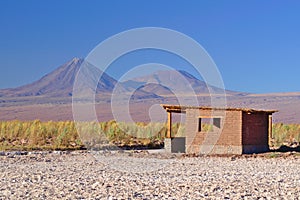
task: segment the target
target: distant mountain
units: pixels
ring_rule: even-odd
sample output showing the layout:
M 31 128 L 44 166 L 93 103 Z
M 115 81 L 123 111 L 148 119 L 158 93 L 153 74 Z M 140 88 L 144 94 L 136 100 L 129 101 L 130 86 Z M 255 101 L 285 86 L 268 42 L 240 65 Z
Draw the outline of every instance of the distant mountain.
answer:
M 129 91 L 143 88 L 143 91 L 151 92 L 161 96 L 168 96 L 176 94 L 177 95 L 195 95 L 193 94 L 199 95 L 208 94 L 212 91 L 215 93 L 221 93 L 224 91 L 218 87 L 208 86 L 205 82 L 198 79 L 192 75 L 185 71 L 167 70 L 163 71 L 158 71 L 152 74 L 144 76 L 131 79 L 122 83 L 124 88 L 125 88 Z M 225 92 L 228 94 L 237 95 L 241 93 L 237 92 L 226 90 Z
M 72 60 L 66 63 L 58 68 L 52 72 L 46 75 L 37 81 L 23 86 L 11 89 L 6 89 L 0 90 L 0 97 L 21 97 L 36 96 L 59 97 L 63 97 L 72 96 L 73 89 L 73 85 L 75 80 L 76 75 L 82 64 L 88 66 L 83 69 L 86 70 L 82 73 L 86 79 L 84 82 L 88 85 L 93 85 L 92 82 L 97 81 L 99 76 L 102 72 L 97 68 L 88 63 L 84 63 L 84 59 L 74 58 Z M 117 82 L 116 80 L 109 76 L 105 73 L 103 73 L 99 82 L 96 89 L 97 92 L 105 92 L 109 93 L 113 90 L 114 86 Z M 95 88 L 90 88 L 91 90 L 95 90 Z
M 212 101 L 209 93 L 212 89 L 215 93 L 222 92 L 221 89 L 208 85 L 194 76 L 184 71 L 169 70 L 165 71 L 158 71 L 152 74 L 131 79 L 123 82 L 119 82 L 89 63 L 82 59 L 74 58 L 47 75 L 32 83 L 17 88 L 0 90 L 0 120 L 11 120 L 15 119 L 26 120 L 40 119 L 45 121 L 50 120 L 73 120 L 72 105 L 73 87 L 75 80 L 80 80 L 79 86 L 75 92 L 83 92 L 84 95 L 87 91 L 95 93 L 97 104 L 98 117 L 100 121 L 105 121 L 113 119 L 111 104 L 112 91 L 120 99 L 127 98 L 130 94 L 130 114 L 136 119 L 140 121 L 149 121 L 149 114 L 148 109 L 153 105 L 164 103 L 165 104 L 178 104 L 176 95 L 183 95 L 184 97 L 195 94 L 198 96 L 199 105 L 206 105 Z M 300 92 L 288 93 L 260 94 L 253 94 L 237 92 L 226 90 L 227 99 L 227 106 L 233 107 L 280 110 L 279 113 L 274 114 L 274 122 L 299 123 L 300 113 Z M 125 109 L 124 104 L 117 105 L 119 110 Z M 79 102 L 85 102 L 86 99 L 79 99 Z M 98 80 L 101 74 L 100 80 Z
M 146 83 L 148 84 L 143 84 L 142 86 L 138 88 L 138 91 L 141 90 L 146 92 L 155 94 L 161 96 L 167 96 L 174 95 L 174 93 L 170 90 L 171 89 L 167 87 L 160 84 L 152 83 Z
M 115 86 L 119 82 L 83 59 L 73 58 L 72 60 L 59 67 L 52 72 L 46 75 L 37 81 L 17 88 L 0 90 L 0 97 L 4 98 L 7 97 L 58 97 L 60 98 L 72 96 L 75 78 L 79 70 L 82 70 L 81 76 L 76 79 L 80 79 L 83 86 L 78 89 L 83 89 L 83 93 L 89 91 L 98 94 L 111 94 Z M 133 94 L 133 99 L 143 99 L 160 98 L 168 96 L 181 95 L 194 95 L 209 94 L 209 90 L 217 91 L 222 89 L 209 86 L 204 82 L 196 78 L 192 75 L 184 71 L 169 70 L 167 71 L 158 71 L 152 74 L 132 79 L 118 84 L 121 93 L 128 92 Z M 237 94 L 236 92 L 226 91 L 226 93 Z M 101 80 L 97 81 L 101 74 Z M 93 88 L 96 84 L 97 88 Z

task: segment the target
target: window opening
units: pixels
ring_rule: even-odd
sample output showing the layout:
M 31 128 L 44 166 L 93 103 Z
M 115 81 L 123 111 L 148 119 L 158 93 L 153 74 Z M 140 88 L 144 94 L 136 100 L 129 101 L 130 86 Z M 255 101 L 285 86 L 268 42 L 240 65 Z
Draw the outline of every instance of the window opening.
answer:
M 215 131 L 221 128 L 221 118 L 219 117 L 202 117 L 198 118 L 198 132 L 210 132 Z

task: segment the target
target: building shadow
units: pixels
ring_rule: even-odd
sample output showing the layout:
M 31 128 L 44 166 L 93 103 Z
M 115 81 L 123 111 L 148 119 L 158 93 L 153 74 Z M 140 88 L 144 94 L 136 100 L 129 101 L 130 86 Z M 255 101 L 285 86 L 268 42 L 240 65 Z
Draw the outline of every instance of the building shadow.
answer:
M 280 146 L 278 149 L 270 150 L 272 152 L 280 152 L 284 153 L 289 152 L 300 152 L 300 145 L 296 146 L 297 147 L 292 147 L 284 145 Z

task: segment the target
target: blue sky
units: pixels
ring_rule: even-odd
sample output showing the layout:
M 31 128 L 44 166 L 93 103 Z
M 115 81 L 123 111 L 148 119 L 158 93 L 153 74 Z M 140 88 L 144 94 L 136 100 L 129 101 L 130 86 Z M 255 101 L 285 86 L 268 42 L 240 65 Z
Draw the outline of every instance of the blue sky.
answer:
M 113 35 L 129 29 L 141 27 L 162 27 L 176 30 L 190 36 L 202 45 L 214 60 L 220 70 L 226 89 L 257 93 L 286 92 L 300 91 L 299 85 L 300 63 L 300 1 L 258 1 L 236 1 L 226 0 L 210 1 L 123 1 L 45 0 L 41 1 L 35 0 L 18 1 L 14 0 L 0 0 L 0 88 L 14 87 L 29 83 L 38 79 L 74 57 L 85 57 L 100 42 Z M 118 61 L 118 66 L 124 70 L 129 68 L 133 64 L 142 64 L 146 62 L 157 62 L 171 65 L 175 68 L 190 70 L 183 61 L 173 59 L 168 55 L 160 54 L 156 52 L 146 52 Z M 109 71 L 112 76 L 118 77 L 122 71 L 116 68 Z

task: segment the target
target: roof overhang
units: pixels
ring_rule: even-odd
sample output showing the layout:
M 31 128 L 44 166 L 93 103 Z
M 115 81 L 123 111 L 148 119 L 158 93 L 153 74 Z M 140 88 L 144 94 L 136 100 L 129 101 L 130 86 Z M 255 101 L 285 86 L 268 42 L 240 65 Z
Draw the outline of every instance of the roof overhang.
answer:
M 187 109 L 193 109 L 206 110 L 210 110 L 214 111 L 218 110 L 223 111 L 241 111 L 249 113 L 266 113 L 271 115 L 272 114 L 276 112 L 278 112 L 278 110 L 262 110 L 247 108 L 229 108 L 231 107 L 221 108 L 210 107 L 200 106 L 189 106 L 173 105 L 161 104 L 162 107 L 168 112 L 181 113 L 185 113 Z

